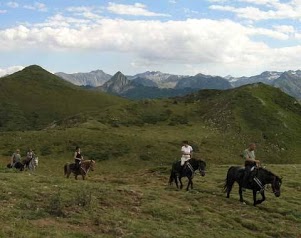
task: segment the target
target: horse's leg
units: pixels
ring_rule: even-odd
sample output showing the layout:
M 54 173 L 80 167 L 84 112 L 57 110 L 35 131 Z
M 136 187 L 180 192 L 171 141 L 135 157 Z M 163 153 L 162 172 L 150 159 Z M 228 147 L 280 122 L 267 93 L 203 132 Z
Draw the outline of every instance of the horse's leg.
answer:
M 179 188 L 178 183 L 178 178 L 176 174 L 174 175 L 174 179 L 177 189 Z
M 183 188 L 183 184 L 181 178 L 183 177 L 179 177 L 180 187 L 181 190 Z
M 253 204 L 255 207 L 258 203 L 256 199 L 256 194 L 257 192 L 254 188 L 253 190 Z
M 265 202 L 265 195 L 264 191 L 260 192 L 260 193 L 262 197 L 262 199 L 256 201 L 256 195 L 257 191 L 253 190 L 253 196 L 254 204 L 252 205 L 256 206 L 257 204 L 261 204 L 264 200 Z M 254 191 L 255 193 L 255 201 L 254 198 Z
M 227 194 L 226 197 L 229 198 L 230 196 L 230 195 L 233 185 L 235 181 L 230 175 L 228 170 L 227 176 L 226 178 L 224 188 L 224 192 L 225 190 Z
M 261 194 L 262 198 L 260 201 L 261 204 L 264 200 L 265 202 L 265 194 L 263 190 L 260 194 Z
M 240 202 L 244 202 L 242 192 L 242 187 L 239 183 L 239 190 Z
M 189 187 L 192 182 L 191 179 L 191 177 L 188 177 L 188 182 L 187 186 L 186 191 L 189 191 Z

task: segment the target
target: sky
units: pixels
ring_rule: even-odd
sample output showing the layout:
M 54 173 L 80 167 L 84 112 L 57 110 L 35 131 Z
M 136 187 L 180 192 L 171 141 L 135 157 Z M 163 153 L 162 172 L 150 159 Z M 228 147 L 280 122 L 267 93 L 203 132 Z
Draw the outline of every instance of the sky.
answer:
M 52 73 L 59 72 L 71 73 L 84 72 L 100 69 L 107 73 L 112 74 L 120 71 L 127 75 L 132 75 L 148 71 L 158 71 L 175 74 L 186 75 L 194 75 L 199 73 L 223 76 L 231 75 L 236 77 L 256 75 L 264 71 L 281 71 L 301 69 L 301 0 L 132 0 L 109 1 L 105 0 L 40 0 L 36 1 L 20 0 L 12 1 L 0 0 L 0 76 L 11 73 L 33 64 L 39 65 Z

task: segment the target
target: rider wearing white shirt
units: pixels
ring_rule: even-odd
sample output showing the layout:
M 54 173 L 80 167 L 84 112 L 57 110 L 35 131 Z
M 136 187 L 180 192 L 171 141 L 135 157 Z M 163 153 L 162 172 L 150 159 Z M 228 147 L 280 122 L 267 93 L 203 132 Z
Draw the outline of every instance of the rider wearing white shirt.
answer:
M 181 149 L 182 154 L 181 161 L 181 166 L 183 167 L 186 161 L 187 161 L 192 158 L 192 155 L 193 149 L 188 143 L 188 141 L 183 141 L 183 145 Z

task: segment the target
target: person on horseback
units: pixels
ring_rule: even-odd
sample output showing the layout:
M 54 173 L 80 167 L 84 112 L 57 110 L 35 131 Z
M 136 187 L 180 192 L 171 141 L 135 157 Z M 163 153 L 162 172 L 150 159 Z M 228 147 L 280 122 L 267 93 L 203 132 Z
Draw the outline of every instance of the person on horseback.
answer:
M 181 158 L 181 169 L 180 173 L 182 173 L 185 166 L 183 166 L 187 163 L 186 162 L 192 158 L 193 149 L 189 144 L 187 140 L 183 141 L 183 146 L 181 148 L 182 157 Z
M 30 148 L 27 153 L 27 156 L 25 162 L 25 167 L 27 167 L 28 169 L 29 165 L 29 164 L 31 161 L 35 156 L 34 151 Z
M 21 159 L 20 150 L 18 149 L 17 148 L 16 152 L 14 152 L 11 158 L 11 162 L 10 164 L 11 168 L 16 167 L 14 166 L 18 163 L 21 163 Z
M 81 161 L 83 160 L 83 156 L 81 155 L 81 151 L 79 147 L 77 145 L 76 150 L 74 154 L 75 164 L 75 169 L 78 170 L 79 170 L 81 165 Z
M 242 155 L 245 160 L 245 170 L 242 187 L 246 188 L 248 185 L 249 179 L 251 172 L 255 167 L 259 167 L 260 165 L 260 161 L 255 159 L 255 153 L 256 145 L 255 143 L 251 143 L 248 148 L 244 150 Z

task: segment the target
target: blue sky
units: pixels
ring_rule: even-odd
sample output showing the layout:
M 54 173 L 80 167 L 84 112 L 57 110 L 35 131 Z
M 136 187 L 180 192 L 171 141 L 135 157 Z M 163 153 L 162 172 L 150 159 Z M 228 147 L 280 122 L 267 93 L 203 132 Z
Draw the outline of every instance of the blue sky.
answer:
M 120 71 L 128 75 L 148 71 L 159 71 L 176 74 L 193 75 L 200 73 L 218 75 L 248 76 L 258 74 L 266 70 L 280 71 L 301 69 L 301 0 L 159 0 L 134 0 L 105 1 L 95 0 L 67 0 L 31 1 L 25 0 L 7 1 L 0 1 L 0 76 L 15 71 L 32 64 L 37 64 L 52 72 L 62 71 L 67 73 L 84 72 L 101 69 L 110 74 Z

